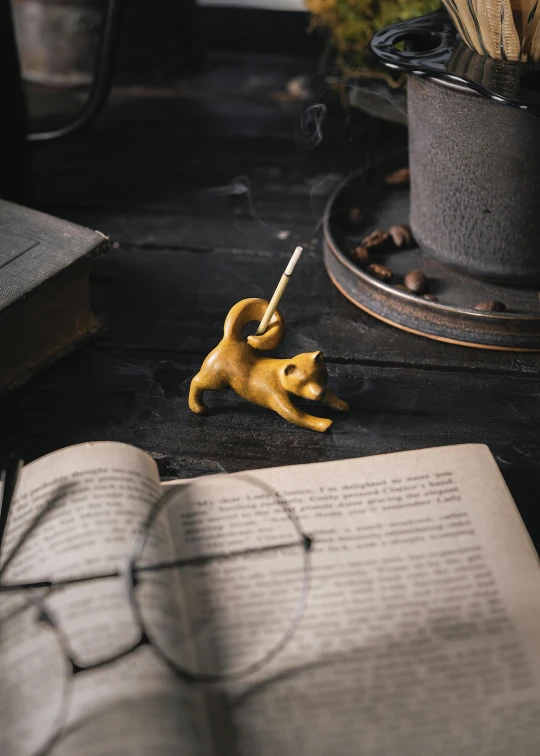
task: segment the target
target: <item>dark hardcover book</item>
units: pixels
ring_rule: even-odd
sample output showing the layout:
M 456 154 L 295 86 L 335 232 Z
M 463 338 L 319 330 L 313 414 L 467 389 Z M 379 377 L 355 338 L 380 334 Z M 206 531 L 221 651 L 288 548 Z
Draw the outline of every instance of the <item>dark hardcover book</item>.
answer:
M 18 387 L 51 363 L 83 343 L 98 331 L 100 324 L 91 310 L 89 292 L 89 275 L 92 256 L 107 249 L 108 241 L 103 234 L 0 199 L 0 393 Z

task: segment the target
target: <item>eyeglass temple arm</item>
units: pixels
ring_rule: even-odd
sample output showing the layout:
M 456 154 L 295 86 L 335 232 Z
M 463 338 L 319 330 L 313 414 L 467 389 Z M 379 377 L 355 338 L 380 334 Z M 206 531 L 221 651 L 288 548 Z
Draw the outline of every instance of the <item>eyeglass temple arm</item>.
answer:
M 130 563 L 129 568 L 136 574 L 160 571 L 167 569 L 194 566 L 202 566 L 215 561 L 229 560 L 240 557 L 286 549 L 295 548 L 301 545 L 306 552 L 310 550 L 313 542 L 310 537 L 303 535 L 301 541 L 289 542 L 274 544 L 262 547 L 255 547 L 232 552 L 202 555 L 165 562 L 136 566 Z M 116 570 L 110 572 L 71 577 L 55 580 L 46 579 L 20 583 L 0 583 L 0 593 L 42 588 L 58 588 L 74 584 L 121 577 L 121 571 Z
M 15 592 L 23 590 L 49 588 L 59 588 L 71 585 L 120 577 L 121 573 L 117 570 L 111 572 L 74 577 L 69 577 L 64 579 L 54 580 L 46 579 L 20 583 L 12 583 L 0 584 L 0 594 L 3 593 Z
M 55 130 L 31 132 L 27 135 L 30 142 L 41 142 L 59 139 L 77 133 L 89 124 L 96 116 L 109 97 L 113 74 L 122 6 L 122 0 L 108 0 L 97 52 L 94 74 L 88 97 L 84 105 L 71 122 Z

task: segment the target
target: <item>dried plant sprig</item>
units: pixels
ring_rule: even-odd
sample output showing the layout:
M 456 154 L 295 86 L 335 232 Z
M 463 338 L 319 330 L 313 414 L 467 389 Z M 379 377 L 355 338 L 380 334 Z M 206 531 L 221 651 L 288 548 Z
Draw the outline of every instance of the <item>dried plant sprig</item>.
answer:
M 478 37 L 470 11 L 468 4 L 462 0 L 443 0 L 454 22 L 458 31 L 466 44 L 472 49 L 482 54 Z
M 539 0 L 442 0 L 453 20 L 455 25 L 465 44 L 481 55 L 503 60 L 533 62 L 540 61 L 540 11 L 538 7 Z
M 418 17 L 440 8 L 441 4 L 440 0 L 306 0 L 306 6 L 312 15 L 311 28 L 322 27 L 329 30 L 338 63 L 346 68 L 348 73 L 365 71 L 371 75 L 374 71 L 369 55 L 369 44 L 375 32 L 393 23 Z M 375 72 L 375 77 L 383 74 Z

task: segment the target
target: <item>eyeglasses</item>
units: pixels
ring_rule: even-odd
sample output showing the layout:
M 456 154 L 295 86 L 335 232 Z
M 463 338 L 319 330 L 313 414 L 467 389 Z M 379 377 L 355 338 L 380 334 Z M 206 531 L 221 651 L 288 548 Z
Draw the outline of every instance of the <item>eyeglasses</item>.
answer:
M 304 533 L 292 508 L 272 489 L 250 473 L 236 475 L 233 484 L 225 475 L 197 481 L 197 490 L 189 482 L 171 487 L 152 505 L 143 521 L 136 526 L 132 545 L 118 569 L 9 583 L 5 576 L 18 571 L 26 553 L 37 547 L 52 518 L 60 516 L 69 496 L 52 497 L 18 539 L 0 569 L 0 753 L 34 756 L 46 754 L 63 733 L 74 683 L 79 675 L 115 662 L 148 645 L 165 666 L 182 680 L 200 684 L 217 684 L 256 674 L 287 647 L 303 615 L 309 590 L 311 539 Z M 216 484 L 221 492 L 216 501 Z M 20 684 L 23 666 L 25 682 Z

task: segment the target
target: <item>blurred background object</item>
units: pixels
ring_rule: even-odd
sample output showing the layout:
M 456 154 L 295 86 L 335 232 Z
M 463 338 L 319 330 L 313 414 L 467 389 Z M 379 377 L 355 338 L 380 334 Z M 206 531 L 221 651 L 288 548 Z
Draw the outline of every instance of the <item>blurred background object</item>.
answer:
M 353 108 L 390 122 L 407 125 L 405 76 L 399 72 L 393 73 L 381 66 L 371 53 L 369 44 L 374 33 L 391 23 L 417 17 L 441 7 L 440 0 L 353 0 L 306 0 L 306 4 L 311 13 L 311 30 L 317 29 L 325 33 L 327 38 L 324 65 L 337 64 L 347 85 L 349 105 Z
M 377 64 L 370 55 L 369 44 L 375 32 L 391 23 L 417 17 L 441 7 L 440 0 L 353 0 L 306 0 L 306 4 L 312 15 L 312 27 L 321 26 L 329 31 L 331 44 L 335 51 L 337 62 L 356 72 L 377 69 Z
M 13 0 L 14 19 L 23 75 L 26 81 L 64 86 L 87 85 L 91 83 L 103 14 L 104 4 L 98 0 L 69 0 L 69 2 L 56 2 L 49 0 Z
M 15 24 L 23 75 L 26 81 L 57 86 L 88 86 L 92 80 L 107 3 L 102 0 L 12 0 Z M 196 5 L 194 0 L 171 3 L 166 0 L 153 0 L 151 7 L 143 0 L 131 0 L 123 4 L 121 32 L 117 52 L 117 71 L 120 76 L 131 77 L 142 75 L 146 78 L 183 73 L 195 64 L 200 56 L 196 19 Z
M 11 159 L 2 161 L 2 169 L 0 173 L 0 197 L 16 201 L 25 201 L 29 190 L 30 166 L 29 149 L 26 138 L 28 123 L 26 105 L 21 81 L 19 63 L 12 22 L 9 0 L 0 0 L 0 82 L 5 103 L 9 103 L 9 106 L 0 119 L 0 137 L 3 148 L 10 155 Z

